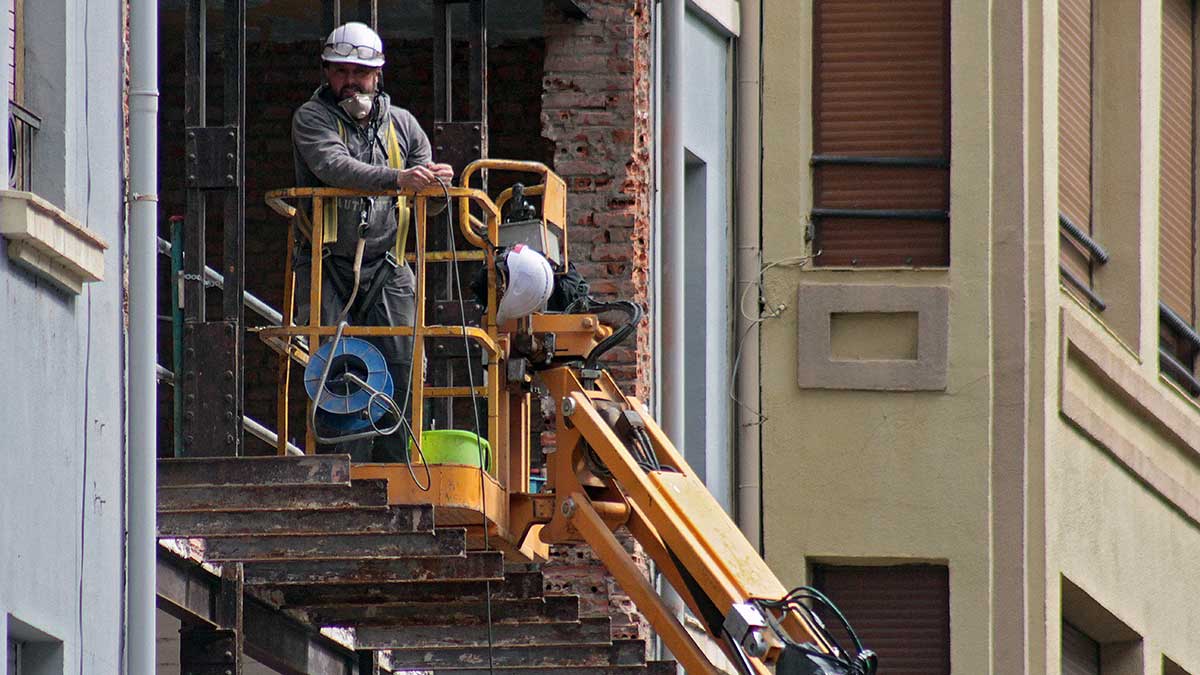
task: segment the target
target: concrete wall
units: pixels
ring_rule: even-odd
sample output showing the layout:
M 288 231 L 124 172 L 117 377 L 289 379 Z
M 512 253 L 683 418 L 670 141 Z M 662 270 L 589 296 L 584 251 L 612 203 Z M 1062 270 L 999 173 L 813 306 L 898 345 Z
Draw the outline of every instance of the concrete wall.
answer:
M 43 130 L 38 137 L 34 189 L 108 242 L 103 282 L 87 285 L 81 295 L 66 295 L 10 261 L 0 239 L 0 368 L 6 384 L 0 396 L 0 453 L 5 465 L 0 480 L 0 631 L 21 639 L 59 640 L 64 673 L 120 673 L 123 582 L 123 460 L 122 165 L 122 17 L 112 3 L 87 3 L 80 0 L 43 0 L 26 4 L 27 106 L 43 117 Z
M 809 255 L 803 236 L 811 206 L 811 1 L 764 3 L 763 240 L 766 297 L 771 306 L 785 305 L 779 316 L 762 323 L 763 457 L 764 546 L 766 559 L 789 587 L 804 582 L 812 562 L 940 562 L 950 569 L 952 665 L 958 673 L 988 673 L 989 609 L 989 400 L 992 376 L 987 345 L 991 337 L 988 297 L 989 242 L 988 13 L 985 3 L 952 1 L 951 264 L 948 270 L 816 271 L 799 266 L 798 257 Z M 853 302 L 888 304 L 893 296 L 913 295 L 918 319 L 945 311 L 941 335 L 948 335 L 947 351 L 930 363 L 946 370 L 944 387 L 907 383 L 883 372 L 878 389 L 930 389 L 930 391 L 873 391 L 802 388 L 797 384 L 798 350 L 818 339 L 811 324 L 801 323 L 798 295 L 801 286 Z

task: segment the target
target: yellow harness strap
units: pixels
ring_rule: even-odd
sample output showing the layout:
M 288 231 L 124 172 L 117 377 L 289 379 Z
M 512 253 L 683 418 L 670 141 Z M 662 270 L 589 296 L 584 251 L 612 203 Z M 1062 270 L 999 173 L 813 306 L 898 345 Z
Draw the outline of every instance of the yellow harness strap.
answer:
M 409 225 L 410 209 L 407 197 L 397 197 L 397 219 L 398 229 L 394 252 L 397 261 L 403 261 Z M 405 159 L 400 149 L 393 119 L 389 119 L 386 140 L 389 168 L 403 170 Z M 324 205 L 323 243 L 329 243 L 337 240 L 337 200 L 327 200 Z M 339 134 L 344 143 L 348 143 L 347 131 L 339 118 L 337 121 Z

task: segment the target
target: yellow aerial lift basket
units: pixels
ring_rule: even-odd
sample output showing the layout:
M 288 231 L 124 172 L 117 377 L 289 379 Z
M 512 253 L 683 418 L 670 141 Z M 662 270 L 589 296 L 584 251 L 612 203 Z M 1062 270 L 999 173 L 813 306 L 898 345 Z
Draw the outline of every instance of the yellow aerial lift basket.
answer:
M 357 463 L 352 477 L 387 479 L 390 504 L 434 504 L 438 524 L 467 528 L 470 546 L 490 545 L 517 559 L 544 559 L 553 543 L 587 542 L 639 607 L 690 675 L 719 672 L 649 584 L 612 532 L 626 526 L 741 673 L 789 675 L 869 675 L 875 671 L 875 656 L 858 643 L 844 650 L 814 616 L 814 605 L 828 602 L 813 589 L 786 590 L 638 400 L 624 394 L 595 358 L 632 331 L 642 311 L 630 302 L 630 320 L 614 332 L 595 311 L 538 313 L 497 326 L 497 251 L 516 241 L 532 245 L 565 270 L 569 261 L 565 183 L 540 163 L 487 159 L 464 168 L 457 187 L 431 188 L 415 194 L 393 191 L 369 193 L 327 188 L 295 188 L 268 192 L 267 202 L 289 220 L 283 325 L 262 330 L 259 336 L 281 354 L 279 373 L 279 454 L 285 454 L 289 415 L 288 393 L 293 363 L 304 364 L 339 328 L 320 324 L 321 250 L 335 230 L 323 217 L 328 200 L 365 197 L 408 197 L 413 210 L 414 245 L 405 256 L 420 280 L 435 265 L 477 260 L 486 272 L 486 302 L 479 326 L 433 324 L 428 321 L 425 283 L 417 283 L 416 318 L 412 327 L 347 326 L 343 336 L 412 335 L 411 429 L 425 430 L 424 403 L 430 399 L 472 397 L 486 403 L 487 462 L 427 463 L 417 472 L 404 463 Z M 460 338 L 479 346 L 484 362 L 484 380 L 467 387 L 432 386 L 426 382 L 423 364 L 428 340 Z M 556 446 L 546 454 L 545 486 L 537 493 L 530 490 L 532 383 L 536 377 L 548 390 L 556 411 Z M 309 316 L 305 325 L 292 325 L 295 283 L 290 254 L 299 236 L 311 241 Z M 444 202 L 454 213 L 467 250 L 428 250 L 430 210 Z M 506 189 L 495 196 L 468 186 L 484 171 L 536 175 L 537 182 L 522 190 Z M 527 196 L 541 200 L 536 214 L 505 230 L 504 209 Z M 313 429 L 308 428 L 306 452 L 317 446 Z M 422 486 L 417 476 L 427 468 L 430 485 Z M 288 203 L 311 199 L 311 211 Z M 612 310 L 615 304 L 596 303 L 591 309 Z

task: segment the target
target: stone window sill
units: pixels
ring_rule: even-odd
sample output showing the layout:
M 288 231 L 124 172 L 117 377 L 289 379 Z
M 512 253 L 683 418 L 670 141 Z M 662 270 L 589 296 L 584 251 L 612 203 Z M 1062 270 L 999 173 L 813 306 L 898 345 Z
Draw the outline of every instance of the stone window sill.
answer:
M 32 270 L 65 291 L 76 294 L 81 293 L 83 284 L 103 280 L 104 252 L 108 247 L 106 242 L 53 205 L 33 193 L 10 190 L 0 190 L 0 233 L 8 242 L 7 250 L 10 259 Z

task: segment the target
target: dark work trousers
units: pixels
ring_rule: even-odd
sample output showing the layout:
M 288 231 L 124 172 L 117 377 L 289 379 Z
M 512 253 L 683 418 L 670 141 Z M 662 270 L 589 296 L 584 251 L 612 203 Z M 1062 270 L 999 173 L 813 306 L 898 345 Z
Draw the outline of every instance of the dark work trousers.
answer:
M 362 302 L 372 297 L 374 287 L 385 275 L 380 270 L 389 263 L 382 259 L 363 262 L 360 285 L 354 307 L 347 319 L 350 325 L 377 326 L 412 326 L 415 317 L 414 276 L 407 263 L 398 267 L 378 292 L 369 307 Z M 354 462 L 399 462 L 407 460 L 408 432 L 402 425 L 394 434 L 319 446 L 316 452 L 324 454 L 349 454 Z M 395 403 L 411 418 L 409 391 L 411 383 L 412 337 L 364 337 L 383 353 L 393 382 Z M 334 326 L 353 286 L 353 261 L 327 256 L 322 272 L 321 323 Z M 311 254 L 301 248 L 294 258 L 296 311 L 294 315 L 297 326 L 307 324 L 309 315 Z M 388 413 L 380 423 L 381 427 L 392 426 L 396 420 Z M 329 431 L 321 429 L 321 436 L 330 436 Z

